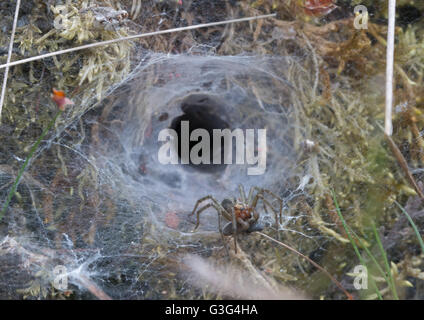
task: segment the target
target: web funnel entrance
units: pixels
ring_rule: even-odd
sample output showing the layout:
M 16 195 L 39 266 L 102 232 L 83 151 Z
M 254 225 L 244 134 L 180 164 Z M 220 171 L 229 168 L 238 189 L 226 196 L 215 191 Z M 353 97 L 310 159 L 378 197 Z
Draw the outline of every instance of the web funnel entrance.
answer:
M 293 145 L 294 126 L 292 98 L 293 88 L 284 75 L 292 61 L 284 57 L 250 57 L 246 56 L 222 57 L 151 54 L 147 55 L 126 81 L 110 93 L 104 101 L 81 118 L 88 133 L 78 149 L 72 149 L 75 154 L 74 162 L 67 165 L 68 175 L 66 179 L 55 177 L 54 184 L 68 186 L 58 190 L 54 196 L 42 195 L 43 206 L 49 200 L 54 208 L 63 207 L 62 213 L 42 218 L 43 214 L 28 211 L 25 222 L 16 220 L 17 216 L 9 215 L 6 222 L 17 231 L 22 246 L 37 251 L 47 247 L 51 252 L 33 267 L 38 270 L 51 269 L 60 264 L 70 270 L 72 284 L 84 289 L 88 287 L 87 279 L 98 285 L 112 298 L 161 297 L 155 289 L 148 289 L 157 286 L 157 274 L 161 272 L 155 262 L 161 258 L 160 252 L 165 250 L 170 256 L 182 250 L 200 253 L 207 251 L 219 240 L 217 215 L 213 210 L 202 213 L 199 231 L 191 233 L 196 221 L 188 216 L 197 200 L 209 194 L 220 200 L 237 194 L 239 184 L 247 190 L 253 186 L 269 188 L 280 194 L 292 196 L 303 191 L 290 191 L 288 180 L 294 177 L 297 157 Z M 194 125 L 191 129 L 202 128 L 209 132 L 214 129 L 266 129 L 267 147 L 266 169 L 263 175 L 248 175 L 251 164 L 192 165 L 163 165 L 157 160 L 161 142 L 157 139 L 161 130 L 172 128 L 177 130 L 183 119 Z M 271 226 L 275 223 L 272 212 L 261 213 L 260 225 Z M 17 253 L 17 244 L 8 242 L 6 250 Z M 287 215 L 284 225 L 294 218 Z M 22 230 L 32 229 L 31 237 Z M 60 144 L 67 145 L 68 136 Z M 51 278 L 42 279 L 48 283 Z

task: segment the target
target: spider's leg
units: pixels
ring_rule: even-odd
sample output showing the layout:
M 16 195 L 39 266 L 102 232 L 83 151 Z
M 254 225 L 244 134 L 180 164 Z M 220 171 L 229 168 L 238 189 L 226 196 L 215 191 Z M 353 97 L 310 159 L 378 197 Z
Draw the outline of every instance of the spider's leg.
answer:
M 215 204 L 217 208 L 219 208 L 221 212 L 227 220 L 231 220 L 232 218 L 232 216 L 229 211 L 225 209 L 215 198 L 211 197 L 209 199 Z
M 201 203 L 206 200 L 213 198 L 211 195 L 208 195 L 198 200 L 197 201 L 193 210 L 189 215 L 190 216 L 195 215 L 193 214 L 197 211 L 196 210 L 200 203 Z
M 244 203 L 246 203 L 246 197 L 244 189 L 242 185 L 240 183 L 239 188 L 239 189 L 241 200 Z
M 194 208 L 192 212 L 189 216 L 193 215 L 196 211 L 197 210 L 197 220 L 195 228 L 194 227 L 193 232 L 197 229 L 200 223 L 200 213 L 210 207 L 214 207 L 217 211 L 218 215 L 219 229 L 221 236 L 222 240 L 224 241 L 224 239 L 221 224 L 221 215 L 223 215 L 227 218 L 231 219 L 231 215 L 213 196 L 209 195 L 207 195 L 197 201 Z M 207 204 L 203 207 L 198 210 L 197 209 L 199 205 L 204 201 L 209 199 L 212 203 Z M 227 252 L 228 254 L 228 249 L 226 248 L 225 241 L 224 245 Z
M 213 203 L 209 203 L 202 207 L 198 210 L 197 211 L 197 215 L 196 213 L 197 219 L 195 227 L 192 232 L 196 231 L 200 223 L 200 213 L 209 208 L 210 207 L 214 207 L 216 210 L 216 208 Z
M 243 232 L 247 230 L 250 226 L 249 222 L 246 221 L 241 218 L 236 218 L 237 222 L 237 224 L 241 226 L 241 231 Z
M 274 214 L 277 230 L 279 225 L 278 220 L 278 213 L 275 209 L 269 202 L 269 201 L 265 199 L 265 197 L 261 194 L 256 195 L 261 199 L 265 207 L 265 204 Z M 280 212 L 281 214 L 281 211 Z
M 227 254 L 229 256 L 228 248 L 227 248 L 223 233 L 221 223 L 221 211 L 216 205 L 212 204 L 213 207 L 217 210 L 218 216 L 218 224 L 219 230 L 224 247 Z
M 279 215 L 280 225 L 282 222 L 282 214 L 283 204 L 283 200 L 278 196 L 271 191 L 269 190 L 264 189 L 264 193 L 265 192 L 269 194 L 277 200 L 280 206 L 279 207 Z
M 264 201 L 262 201 L 263 207 L 265 213 L 268 214 L 268 209 L 267 211 L 266 205 Z M 261 198 L 261 196 L 258 197 Z
M 236 216 L 234 212 L 234 210 L 231 211 L 232 216 L 232 220 L 233 234 L 235 250 L 236 255 L 237 253 L 237 225 Z
M 273 197 L 274 199 L 278 201 L 280 206 L 279 211 L 279 217 L 280 225 L 282 222 L 282 215 L 283 201 L 281 198 L 271 191 L 270 190 L 256 187 L 252 187 L 259 192 L 258 193 L 258 194 L 262 194 L 266 193 Z
M 260 199 L 261 193 L 257 193 L 253 199 L 252 200 L 250 207 L 252 207 L 254 209 L 256 208 L 259 197 Z M 257 187 L 252 187 L 255 188 Z
M 253 193 L 254 189 L 252 186 L 249 191 L 248 197 L 246 201 L 248 202 L 246 202 L 251 208 L 252 204 L 253 198 Z

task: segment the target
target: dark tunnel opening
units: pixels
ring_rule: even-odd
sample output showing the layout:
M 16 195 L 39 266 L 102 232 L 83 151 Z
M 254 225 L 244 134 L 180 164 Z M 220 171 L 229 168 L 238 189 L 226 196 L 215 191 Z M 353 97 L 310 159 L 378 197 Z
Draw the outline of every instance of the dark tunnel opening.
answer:
M 177 150 L 179 159 L 182 159 L 183 145 L 181 130 L 183 121 L 188 121 L 189 125 L 189 136 L 191 136 L 192 132 L 197 129 L 204 129 L 208 132 L 210 139 L 210 144 L 209 154 L 210 164 L 206 164 L 202 163 L 198 164 L 193 163 L 189 156 L 189 163 L 188 168 L 198 170 L 205 173 L 214 173 L 221 172 L 225 169 L 224 158 L 224 139 L 221 139 L 221 164 L 213 164 L 213 129 L 230 129 L 229 121 L 224 119 L 226 118 L 225 107 L 224 103 L 213 97 L 203 94 L 192 94 L 183 100 L 181 104 L 181 108 L 183 114 L 173 119 L 170 128 L 176 131 L 178 136 L 179 145 Z M 202 140 L 200 137 L 198 141 L 189 141 L 189 153 L 191 153 L 192 148 Z M 202 156 L 202 151 L 200 151 L 198 156 Z

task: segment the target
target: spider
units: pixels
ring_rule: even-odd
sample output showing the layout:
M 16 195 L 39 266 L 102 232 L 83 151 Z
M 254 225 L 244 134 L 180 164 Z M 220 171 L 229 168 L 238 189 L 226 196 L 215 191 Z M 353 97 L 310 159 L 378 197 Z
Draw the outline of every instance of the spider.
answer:
M 251 187 L 247 199 L 243 186 L 239 184 L 239 189 L 240 199 L 234 199 L 226 198 L 220 204 L 211 194 L 197 200 L 193 210 L 189 216 L 196 214 L 197 220 L 193 232 L 196 231 L 200 224 L 200 213 L 209 208 L 212 207 L 217 211 L 218 217 L 218 225 L 220 234 L 227 252 L 229 252 L 225 246 L 224 236 L 233 234 L 234 240 L 235 251 L 237 254 L 237 235 L 239 231 L 242 233 L 249 233 L 262 230 L 263 226 L 258 223 L 259 213 L 255 210 L 260 198 L 262 200 L 264 209 L 269 208 L 274 214 L 277 226 L 282 220 L 282 214 L 283 200 L 271 191 L 266 189 L 255 187 Z M 265 197 L 264 194 L 268 194 L 278 201 L 280 205 L 278 212 Z M 222 228 L 221 223 L 222 216 L 229 222 Z M 199 205 L 203 202 L 209 200 L 211 201 L 209 203 L 198 209 Z

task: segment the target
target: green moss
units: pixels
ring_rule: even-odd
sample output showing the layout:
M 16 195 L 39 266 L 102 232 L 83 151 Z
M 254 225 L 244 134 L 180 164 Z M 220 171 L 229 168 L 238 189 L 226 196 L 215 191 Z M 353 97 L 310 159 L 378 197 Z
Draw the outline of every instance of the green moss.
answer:
M 307 190 L 310 199 L 303 198 L 288 205 L 291 214 L 301 215 L 293 228 L 300 232 L 312 227 L 313 239 L 287 232 L 273 233 L 294 246 L 301 243 L 303 254 L 310 254 L 330 239 L 331 243 L 327 254 L 323 254 L 324 267 L 340 276 L 353 263 L 352 255 L 346 251 L 346 236 L 332 213 L 333 209 L 327 199 L 330 189 L 334 189 L 347 223 L 368 240 L 368 217 L 375 218 L 390 229 L 396 215 L 392 200 L 405 200 L 413 193 L 395 159 L 386 146 L 378 124 L 384 121 L 384 72 L 386 27 L 381 22 L 386 16 L 386 1 L 340 1 L 340 5 L 363 4 L 373 9 L 375 13 L 370 22 L 372 27 L 368 32 L 353 31 L 347 23 L 296 17 L 291 8 L 297 1 L 286 2 L 282 5 L 271 0 L 257 1 L 239 1 L 233 9 L 234 13 L 245 16 L 278 11 L 280 20 L 265 20 L 260 28 L 257 23 L 234 25 L 230 37 L 223 39 L 218 54 L 248 53 L 293 56 L 286 78 L 295 86 L 292 109 L 296 123 L 292 138 L 299 153 L 306 138 L 316 143 L 317 149 L 303 156 L 296 169 L 299 176 L 312 175 L 313 181 Z M 56 130 L 62 130 L 65 124 L 75 123 L 75 127 L 68 132 L 71 142 L 78 145 L 89 141 L 90 132 L 84 123 L 75 121 L 103 97 L 106 90 L 123 79 L 131 69 L 134 47 L 130 42 L 121 42 L 101 49 L 79 51 L 11 68 L 6 99 L 2 117 L 3 133 L 0 148 L 0 161 L 19 169 L 19 160 L 10 160 L 10 154 L 25 159 L 29 147 L 51 119 L 55 112 L 49 96 L 52 87 L 66 91 L 76 104 L 59 123 Z M 23 20 L 17 31 L 13 60 L 97 41 L 112 39 L 130 34 L 128 27 L 99 28 L 95 20 L 96 12 L 87 8 L 88 1 L 77 0 L 68 5 L 46 6 L 46 1 L 36 0 L 26 9 L 27 21 Z M 94 167 L 87 163 L 77 170 L 67 167 L 74 156 L 72 152 L 58 147 L 41 154 L 35 163 L 42 172 L 28 172 L 48 184 L 66 191 L 53 200 L 41 193 L 43 217 L 49 222 L 52 229 L 61 230 L 67 222 L 71 225 L 73 212 L 83 212 L 79 226 L 87 226 L 100 206 L 110 219 L 122 208 L 107 201 L 114 197 L 106 192 L 104 198 L 98 198 L 99 178 Z M 408 157 L 412 166 L 418 168 L 423 166 L 424 143 L 418 134 L 424 126 L 424 42 L 421 20 L 408 27 L 397 30 L 396 65 L 396 105 L 408 107 L 394 110 L 394 140 Z M 325 286 L 325 280 L 290 253 L 277 251 L 270 244 L 248 236 L 244 241 L 246 251 L 254 247 L 256 266 L 261 267 L 267 264 L 271 274 L 281 283 L 300 284 L 307 289 L 311 274 L 317 279 L 316 286 L 308 287 L 319 296 Z M 152 251 L 159 257 L 153 267 L 160 269 L 163 264 L 178 264 L 163 253 L 169 249 L 164 239 L 151 239 L 138 248 L 141 254 Z M 146 41 L 152 51 L 170 52 L 177 45 L 168 39 L 159 37 Z M 168 270 L 163 273 L 170 277 L 154 284 L 150 297 L 158 297 L 155 293 L 175 285 L 170 274 L 176 270 Z M 79 230 L 88 243 L 93 240 L 95 230 Z M 424 11 L 424 5 L 417 1 L 398 1 L 398 7 L 409 3 Z M 7 47 L 9 34 L 1 32 L 0 47 Z M 57 168 L 57 172 L 44 172 L 42 164 L 47 161 L 54 164 L 48 169 Z M 152 28 L 158 26 L 160 14 L 148 20 Z M 2 17 L 9 17 L 10 8 L 0 7 Z M 11 18 L 4 18 L 0 26 L 11 25 Z M 190 14 L 181 9 L 180 15 L 190 19 Z M 1 54 L 0 63 L 6 62 L 6 54 Z M 122 6 L 130 7 L 133 1 L 125 1 Z M 54 27 L 54 20 L 61 22 L 61 27 Z M 169 295 L 175 294 L 175 289 L 168 289 Z M 76 202 L 67 206 L 70 197 Z M 344 262 L 346 269 L 339 268 Z

